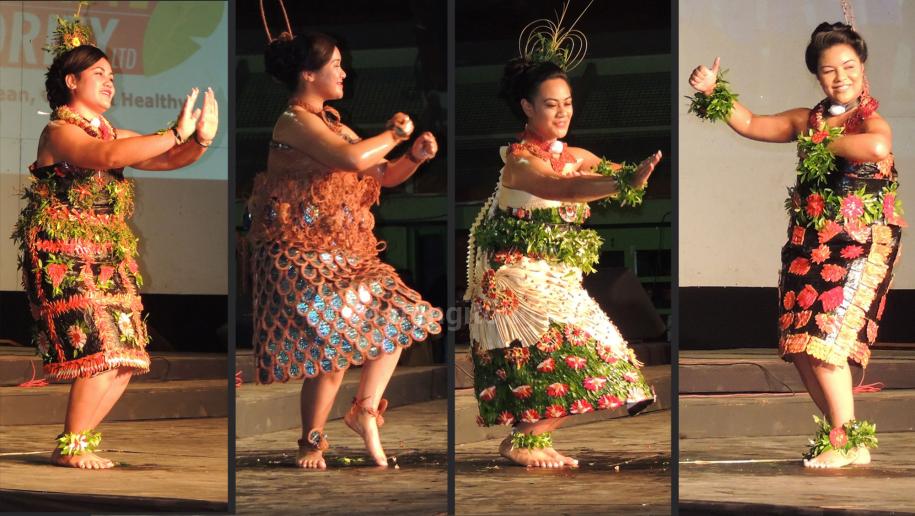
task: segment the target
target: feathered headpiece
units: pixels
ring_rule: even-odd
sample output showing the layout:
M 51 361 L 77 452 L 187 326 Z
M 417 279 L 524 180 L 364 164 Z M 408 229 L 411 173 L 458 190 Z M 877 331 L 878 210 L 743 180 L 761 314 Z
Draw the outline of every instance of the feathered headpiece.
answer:
M 60 17 L 57 18 L 57 26 L 52 36 L 51 44 L 43 49 L 51 53 L 55 59 L 62 54 L 75 48 L 82 45 L 90 45 L 95 46 L 96 44 L 92 29 L 87 25 L 80 23 L 80 11 L 83 5 L 88 5 L 89 1 L 80 1 L 76 12 L 73 17 L 73 21 L 69 21 Z
M 578 17 L 567 29 L 562 26 L 568 10 L 570 0 L 566 0 L 561 10 L 556 16 L 556 20 L 542 19 L 535 20 L 523 28 L 519 38 L 519 52 L 521 57 L 527 61 L 533 63 L 552 62 L 567 72 L 572 70 L 584 59 L 587 49 L 587 39 L 582 32 L 573 28 L 592 4 L 591 0 Z

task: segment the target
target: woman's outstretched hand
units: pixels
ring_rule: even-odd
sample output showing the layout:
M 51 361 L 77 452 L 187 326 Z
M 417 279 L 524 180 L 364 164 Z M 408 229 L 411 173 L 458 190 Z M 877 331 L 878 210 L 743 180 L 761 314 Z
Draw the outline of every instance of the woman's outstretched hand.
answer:
M 636 188 L 642 188 L 646 186 L 649 178 L 656 166 L 661 161 L 662 155 L 660 150 L 643 160 L 638 166 L 633 181 L 632 186 Z
M 198 119 L 200 115 L 200 110 L 195 110 L 194 108 L 199 92 L 198 88 L 193 88 L 187 96 L 179 114 L 175 127 L 182 142 L 186 141 L 193 134 Z
M 707 68 L 705 65 L 701 65 L 694 69 L 689 79 L 689 83 L 691 87 L 704 94 L 709 95 L 713 92 L 717 82 L 717 77 L 720 67 L 720 57 L 716 57 L 711 69 Z
M 198 139 L 204 142 L 208 142 L 212 141 L 216 134 L 218 126 L 218 106 L 212 88 L 208 87 L 203 100 L 202 108 L 197 109 L 194 113 L 196 120 L 196 131 Z
M 438 148 L 437 142 L 433 134 L 428 131 L 424 132 L 414 141 L 410 151 L 412 155 L 416 160 L 420 161 L 432 159 L 437 154 Z

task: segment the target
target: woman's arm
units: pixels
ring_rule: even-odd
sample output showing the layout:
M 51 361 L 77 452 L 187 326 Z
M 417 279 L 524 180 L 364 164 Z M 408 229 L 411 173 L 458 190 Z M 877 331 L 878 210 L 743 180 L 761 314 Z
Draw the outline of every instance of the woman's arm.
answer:
M 615 178 L 594 174 L 567 176 L 558 176 L 547 163 L 524 150 L 517 156 L 509 156 L 503 174 L 503 183 L 506 187 L 526 191 L 541 198 L 569 202 L 588 202 L 601 199 L 615 194 L 619 191 Z M 659 151 L 645 160 L 640 165 L 633 182 L 636 187 L 644 186 L 661 157 Z
M 729 126 L 740 135 L 750 139 L 767 142 L 784 143 L 794 141 L 798 135 L 806 130 L 809 113 L 809 109 L 803 108 L 797 108 L 772 115 L 757 115 L 753 113 L 739 102 L 734 101 L 733 109 L 727 121 Z M 717 83 L 717 77 L 720 66 L 720 58 L 716 58 L 711 69 L 701 65 L 694 69 L 689 79 L 690 86 L 707 96 L 712 94 Z
M 147 160 L 164 153 L 176 145 L 175 137 L 171 131 L 164 133 L 105 141 L 92 137 L 79 127 L 66 123 L 51 122 L 46 129 L 44 134 L 46 143 L 43 147 L 48 154 L 50 163 L 65 161 L 81 168 L 92 169 L 113 169 L 126 167 Z M 39 153 L 39 162 L 45 161 Z
M 892 151 L 892 131 L 888 123 L 880 116 L 876 114 L 863 122 L 862 133 L 843 136 L 830 143 L 827 149 L 835 154 L 852 161 L 875 162 L 887 158 Z
M 178 169 L 196 162 L 205 152 L 206 148 L 196 143 L 193 136 L 185 142 L 179 145 L 175 145 L 163 153 L 148 159 L 128 165 L 138 170 L 157 171 L 165 171 Z M 131 138 L 142 137 L 142 135 L 132 131 L 124 129 L 118 129 L 119 139 L 127 139 Z
M 394 130 L 387 130 L 377 135 L 352 144 L 339 137 L 320 118 L 297 106 L 293 106 L 282 115 L 275 128 L 273 136 L 275 141 L 286 144 L 305 153 L 327 166 L 335 169 L 371 173 L 381 164 L 384 158 L 395 146 L 408 137 L 412 129 L 412 123 L 406 115 L 396 114 L 393 120 L 395 127 L 400 127 L 401 131 L 406 134 L 406 138 L 397 137 Z
M 111 140 L 100 140 L 89 135 L 81 128 L 65 122 L 52 121 L 46 128 L 39 143 L 39 162 L 47 161 L 51 163 L 66 161 L 78 167 L 90 169 L 110 169 L 121 168 L 143 162 L 165 153 L 177 144 L 175 135 L 173 131 L 150 135 Z M 199 91 L 195 88 L 188 94 L 182 107 L 175 128 L 180 138 L 187 139 L 191 135 L 200 116 L 200 110 L 194 111 L 193 107 Z
M 425 161 L 432 159 L 437 153 L 438 148 L 436 138 L 429 132 L 424 132 L 413 143 L 410 150 L 397 160 L 393 161 L 387 161 L 378 165 L 379 179 L 382 187 L 396 187 L 411 177 Z M 409 159 L 410 154 L 416 161 Z
M 218 124 L 218 108 L 213 90 L 209 87 L 205 94 L 202 109 L 195 111 L 197 121 L 194 135 L 182 144 L 178 145 L 159 155 L 143 161 L 131 164 L 132 167 L 140 170 L 163 171 L 181 168 L 196 162 L 205 152 L 214 139 Z M 140 136 L 138 133 L 124 129 L 118 129 L 118 137 L 131 138 Z

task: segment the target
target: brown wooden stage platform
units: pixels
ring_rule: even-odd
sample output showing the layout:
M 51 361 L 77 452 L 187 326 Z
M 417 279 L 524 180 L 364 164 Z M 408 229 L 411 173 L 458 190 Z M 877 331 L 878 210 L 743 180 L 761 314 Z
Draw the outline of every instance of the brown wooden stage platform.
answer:
M 104 437 L 99 455 L 117 462 L 116 468 L 95 471 L 51 466 L 47 460 L 62 425 L 0 426 L 0 506 L 5 510 L 22 511 L 119 512 L 194 512 L 227 510 L 228 460 L 226 448 L 227 418 L 107 422 L 98 427 Z
M 779 359 L 771 349 L 739 349 L 708 351 L 681 351 L 679 373 L 680 397 L 680 433 L 679 497 L 681 514 L 794 514 L 798 515 L 907 514 L 915 509 L 915 346 L 884 344 L 876 347 L 863 382 L 884 384 L 880 392 L 855 394 L 856 417 L 876 422 L 880 447 L 872 451 L 873 464 L 835 470 L 807 470 L 800 459 L 816 429 L 811 416 L 818 412 L 803 387 L 793 366 Z M 861 368 L 852 368 L 856 385 L 861 377 Z
M 381 433 L 382 443 L 389 458 L 396 457 L 399 469 L 371 467 L 361 438 L 346 426 L 341 419 L 330 420 L 325 428 L 331 447 L 325 454 L 329 467 L 326 471 L 304 470 L 295 466 L 296 440 L 302 435 L 299 428 L 238 438 L 236 454 L 237 482 L 236 509 L 238 514 L 445 514 L 447 507 L 447 400 L 441 399 L 389 409 L 385 416 L 385 424 Z

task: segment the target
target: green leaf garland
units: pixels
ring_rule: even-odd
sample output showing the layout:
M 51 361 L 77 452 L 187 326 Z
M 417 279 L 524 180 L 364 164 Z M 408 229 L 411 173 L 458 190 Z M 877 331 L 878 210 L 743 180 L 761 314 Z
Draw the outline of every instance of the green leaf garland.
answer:
M 520 432 L 513 432 L 511 436 L 512 447 L 519 449 L 537 449 L 550 448 L 553 444 L 550 431 L 539 434 L 528 434 Z
M 475 244 L 482 250 L 493 253 L 504 250 L 517 250 L 527 255 L 579 268 L 586 273 L 594 272 L 602 242 L 598 234 L 592 230 L 579 228 L 570 224 L 552 224 L 520 219 L 498 211 L 494 216 L 481 222 L 473 234 Z
M 843 134 L 844 127 L 828 127 L 824 121 L 818 130 L 809 129 L 806 134 L 799 135 L 797 141 L 798 156 L 800 156 L 797 168 L 797 172 L 801 183 L 807 183 L 816 185 L 825 183 L 829 174 L 836 170 L 836 159 L 834 154 L 826 147 Z
M 692 96 L 685 97 L 690 100 L 690 105 L 688 113 L 695 114 L 701 119 L 715 122 L 720 120 L 726 122 L 728 121 L 733 110 L 734 105 L 739 95 L 730 91 L 729 82 L 723 78 L 726 71 L 722 71 L 717 76 L 716 85 L 711 95 L 707 95 L 701 92 L 697 92 Z
M 90 429 L 82 432 L 72 432 L 61 434 L 56 440 L 58 444 L 57 448 L 60 449 L 62 454 L 70 456 L 81 455 L 94 452 L 98 449 L 101 441 L 101 433 Z
M 837 428 L 833 428 L 826 419 L 814 415 L 813 418 L 818 428 L 815 437 L 810 442 L 810 447 L 804 457 L 810 460 L 828 450 L 836 450 L 843 453 L 847 453 L 858 447 L 873 448 L 877 447 L 878 441 L 876 434 L 876 425 L 865 420 L 852 420 Z
M 619 169 L 613 169 L 610 162 L 603 157 L 594 171 L 606 177 L 611 177 L 615 179 L 617 184 L 618 192 L 612 196 L 598 202 L 600 204 L 607 207 L 612 206 L 614 202 L 618 203 L 621 207 L 635 207 L 642 204 L 644 195 L 646 190 L 645 186 L 638 188 L 633 187 L 632 184 L 638 169 L 637 165 L 625 162 L 621 163 Z

